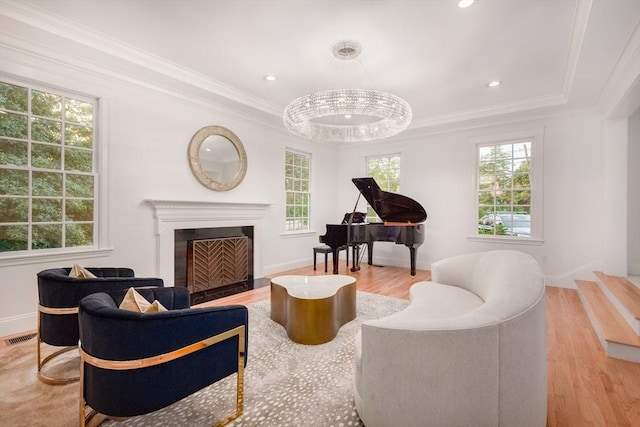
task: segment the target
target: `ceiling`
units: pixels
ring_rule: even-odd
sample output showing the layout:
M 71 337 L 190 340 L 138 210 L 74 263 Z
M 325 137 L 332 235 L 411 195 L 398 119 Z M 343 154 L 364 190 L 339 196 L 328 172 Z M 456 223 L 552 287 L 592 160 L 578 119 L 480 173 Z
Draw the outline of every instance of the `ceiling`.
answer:
M 481 0 L 467 9 L 458 9 L 456 0 L 400 1 L 330 1 L 84 0 L 25 0 L 18 2 L 2 1 L 0 8 L 3 43 L 46 38 L 60 50 L 69 51 L 93 66 L 176 89 L 259 117 L 282 128 L 281 115 L 288 102 L 309 92 L 344 87 L 362 87 L 382 90 L 402 97 L 413 107 L 411 130 L 540 109 L 575 109 L 595 108 L 640 19 L 640 1 L 632 0 Z M 359 41 L 363 50 L 357 61 L 340 61 L 332 56 L 331 47 L 342 39 Z M 486 86 L 492 79 L 503 83 L 495 89 Z M 263 79 L 269 73 L 278 77 L 272 82 Z

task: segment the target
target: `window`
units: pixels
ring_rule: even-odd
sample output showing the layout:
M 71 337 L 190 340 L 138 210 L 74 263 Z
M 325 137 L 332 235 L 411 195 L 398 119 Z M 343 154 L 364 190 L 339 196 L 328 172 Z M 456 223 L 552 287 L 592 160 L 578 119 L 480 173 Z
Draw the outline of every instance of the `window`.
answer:
M 400 192 L 400 154 L 392 154 L 390 155 L 374 156 L 366 158 L 366 171 L 367 175 L 374 178 L 382 190 L 396 193 Z M 381 222 L 381 220 L 374 211 L 371 206 L 367 205 L 367 217 L 369 222 Z
M 541 170 L 542 156 L 536 156 L 537 150 L 541 150 L 542 140 L 542 132 L 536 132 L 533 136 L 504 139 L 495 138 L 497 142 L 487 142 L 477 143 L 476 148 L 477 167 L 475 191 L 476 197 L 476 236 L 502 237 L 522 239 L 541 238 L 541 191 Z
M 14 82 L 0 81 L 0 253 L 32 252 L 50 249 L 94 247 L 96 240 L 96 180 L 94 150 L 94 134 L 97 100 Z
M 285 225 L 285 231 L 301 231 L 310 230 L 310 154 L 287 150 L 285 154 L 285 183 L 286 201 L 285 208 L 286 212 Z

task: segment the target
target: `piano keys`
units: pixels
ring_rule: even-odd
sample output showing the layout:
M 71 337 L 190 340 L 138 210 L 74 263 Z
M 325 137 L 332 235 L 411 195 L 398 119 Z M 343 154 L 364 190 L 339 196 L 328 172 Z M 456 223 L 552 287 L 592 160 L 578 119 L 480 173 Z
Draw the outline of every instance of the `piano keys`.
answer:
M 333 273 L 338 275 L 338 250 L 339 246 L 350 245 L 353 249 L 353 258 L 352 271 L 359 271 L 359 245 L 367 243 L 368 251 L 368 264 L 372 266 L 374 241 L 387 241 L 405 245 L 409 249 L 410 259 L 410 272 L 412 276 L 416 276 L 416 255 L 418 247 L 424 242 L 424 227 L 422 223 L 427 217 L 426 211 L 420 204 L 411 198 L 402 195 L 381 190 L 373 178 L 366 178 L 352 178 L 353 182 L 384 223 L 368 223 L 326 224 L 327 230 L 325 235 L 319 237 L 320 242 L 324 243 L 332 248 L 333 258 Z

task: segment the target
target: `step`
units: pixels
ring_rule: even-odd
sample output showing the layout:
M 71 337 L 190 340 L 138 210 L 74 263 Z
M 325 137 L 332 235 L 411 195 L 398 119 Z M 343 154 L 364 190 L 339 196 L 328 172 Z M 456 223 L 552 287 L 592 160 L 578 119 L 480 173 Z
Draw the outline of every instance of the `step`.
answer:
M 640 335 L 640 289 L 633 284 L 626 277 L 613 276 L 605 274 L 599 271 L 593 271 L 604 286 L 600 286 L 604 292 L 637 335 Z
M 585 310 L 606 353 L 611 357 L 627 360 L 640 363 L 640 337 L 634 332 L 600 288 L 596 282 L 590 281 L 576 280 L 578 292 L 585 308 Z

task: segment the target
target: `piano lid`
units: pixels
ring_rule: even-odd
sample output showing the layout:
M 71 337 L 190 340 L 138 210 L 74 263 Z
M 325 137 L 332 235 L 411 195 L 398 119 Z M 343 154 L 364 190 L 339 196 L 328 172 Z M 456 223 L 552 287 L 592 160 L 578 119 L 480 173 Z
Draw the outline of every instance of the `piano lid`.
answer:
M 352 181 L 380 218 L 385 222 L 412 223 L 420 223 L 426 220 L 427 214 L 424 208 L 416 201 L 406 196 L 399 194 L 381 190 L 374 178 L 369 177 L 363 178 L 353 178 Z

